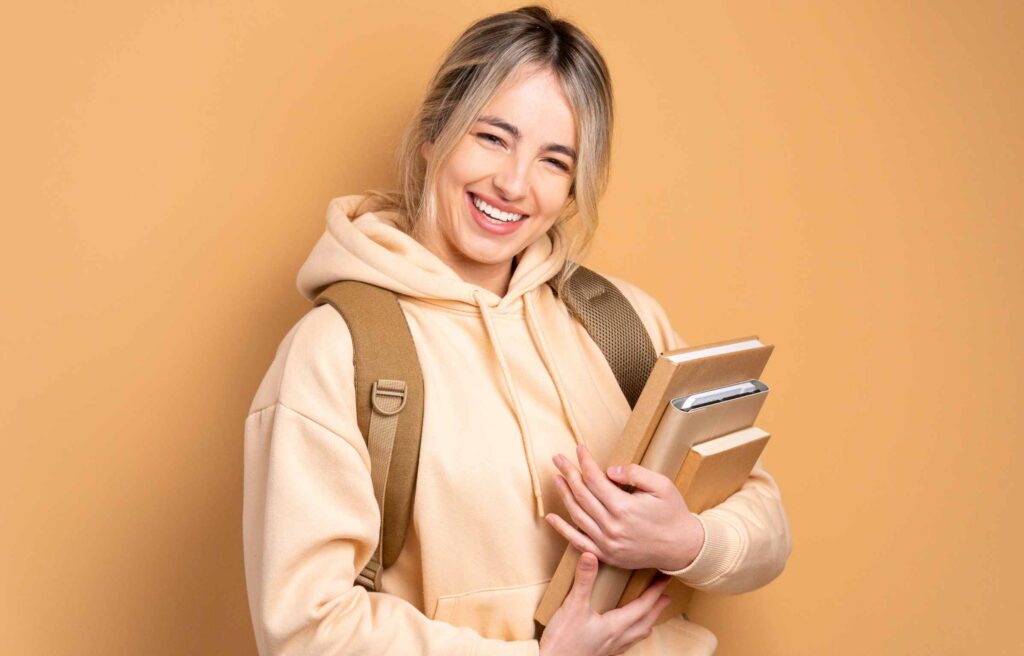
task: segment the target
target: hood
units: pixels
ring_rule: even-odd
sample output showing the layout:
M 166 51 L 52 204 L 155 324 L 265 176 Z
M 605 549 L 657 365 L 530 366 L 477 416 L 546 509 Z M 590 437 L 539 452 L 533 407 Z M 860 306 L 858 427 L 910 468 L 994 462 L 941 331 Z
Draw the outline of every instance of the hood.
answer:
M 365 196 L 351 195 L 332 199 L 327 209 L 327 228 L 298 272 L 297 289 L 312 301 L 323 287 L 340 280 L 355 280 L 376 285 L 406 296 L 478 307 L 477 294 L 489 308 L 502 312 L 519 303 L 523 295 L 543 284 L 559 273 L 565 261 L 566 251 L 562 244 L 555 244 L 546 233 L 521 252 L 506 294 L 501 298 L 489 290 L 465 281 L 438 257 L 398 227 L 393 212 L 368 212 L 350 219 L 350 215 Z
M 356 280 L 388 289 L 398 294 L 479 311 L 484 329 L 499 363 L 508 402 L 520 428 L 524 455 L 530 474 L 533 498 L 539 518 L 545 515 L 538 471 L 534 459 L 533 441 L 528 418 L 492 318 L 493 313 L 518 312 L 521 308 L 540 356 L 558 394 L 563 412 L 577 444 L 584 443 L 560 375 L 555 367 L 538 306 L 536 290 L 561 271 L 567 254 L 564 245 L 544 234 L 520 253 L 506 294 L 502 298 L 485 288 L 465 281 L 437 256 L 399 228 L 392 212 L 370 212 L 350 217 L 363 195 L 350 195 L 332 199 L 327 209 L 327 228 L 298 272 L 297 288 L 308 299 L 313 300 L 324 287 L 340 280 Z

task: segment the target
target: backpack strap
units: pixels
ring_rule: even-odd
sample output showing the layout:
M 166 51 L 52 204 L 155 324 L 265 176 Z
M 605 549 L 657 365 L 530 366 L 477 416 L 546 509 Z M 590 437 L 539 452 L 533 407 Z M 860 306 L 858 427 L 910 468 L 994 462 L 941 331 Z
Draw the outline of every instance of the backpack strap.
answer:
M 422 373 L 409 327 L 394 293 L 370 284 L 354 281 L 340 281 L 332 284 L 318 294 L 314 305 L 330 304 L 343 316 L 352 337 L 357 418 L 359 429 L 366 439 L 370 458 L 374 493 L 380 510 L 381 524 L 378 545 L 356 582 L 370 591 L 380 591 L 383 568 L 392 566 L 402 549 L 411 513 L 418 465 L 424 400 Z
M 631 408 L 635 405 L 657 359 L 650 336 L 633 306 L 612 282 L 586 267 L 579 266 L 567 282 L 562 299 L 573 317 L 581 323 L 605 356 Z M 556 279 L 547 281 L 557 296 Z

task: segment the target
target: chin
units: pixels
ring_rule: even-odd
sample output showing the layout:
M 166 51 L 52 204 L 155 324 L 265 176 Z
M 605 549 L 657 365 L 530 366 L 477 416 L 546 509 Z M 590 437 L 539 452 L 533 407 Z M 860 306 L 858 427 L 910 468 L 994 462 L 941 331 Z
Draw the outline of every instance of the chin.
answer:
M 529 244 L 519 234 L 514 242 L 507 240 L 496 239 L 487 235 L 481 235 L 474 233 L 477 228 L 473 224 L 464 232 L 460 231 L 453 245 L 463 257 L 474 262 L 491 265 L 509 261 Z
M 459 249 L 463 256 L 470 260 L 483 264 L 499 264 L 510 260 L 523 249 L 523 245 L 515 248 L 490 248 L 473 245 L 465 245 Z

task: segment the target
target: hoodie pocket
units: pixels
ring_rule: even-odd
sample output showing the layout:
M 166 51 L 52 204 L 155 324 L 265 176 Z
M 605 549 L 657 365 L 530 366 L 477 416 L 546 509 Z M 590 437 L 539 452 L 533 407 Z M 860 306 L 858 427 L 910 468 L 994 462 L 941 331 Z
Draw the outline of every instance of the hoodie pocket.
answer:
M 470 628 L 487 638 L 501 639 L 508 641 L 533 639 L 535 630 L 533 617 L 550 579 L 540 582 L 501 588 L 492 588 L 438 597 L 432 618 L 457 626 Z

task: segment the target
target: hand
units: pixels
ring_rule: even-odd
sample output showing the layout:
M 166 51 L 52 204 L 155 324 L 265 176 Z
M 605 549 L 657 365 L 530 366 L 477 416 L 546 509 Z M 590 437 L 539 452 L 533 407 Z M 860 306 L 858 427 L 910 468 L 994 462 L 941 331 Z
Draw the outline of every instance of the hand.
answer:
M 655 622 L 669 601 L 669 597 L 662 594 L 671 578 L 665 577 L 655 582 L 637 598 L 623 606 L 600 614 L 590 608 L 590 598 L 597 570 L 597 560 L 593 554 L 584 552 L 579 559 L 572 588 L 560 607 L 551 618 L 539 641 L 539 656 L 613 656 L 622 653 L 650 635 Z
M 663 475 L 636 464 L 624 466 L 620 475 L 610 468 L 606 477 L 584 445 L 577 447 L 577 455 L 582 471 L 558 453 L 553 459 L 562 476 L 556 476 L 556 485 L 576 528 L 556 514 L 550 513 L 545 517 L 549 524 L 581 552 L 590 551 L 601 561 L 623 569 L 654 568 L 673 571 L 685 568 L 694 560 L 704 542 L 703 526 L 689 510 L 673 481 Z M 634 486 L 635 491 L 630 493 L 620 488 L 618 484 Z

